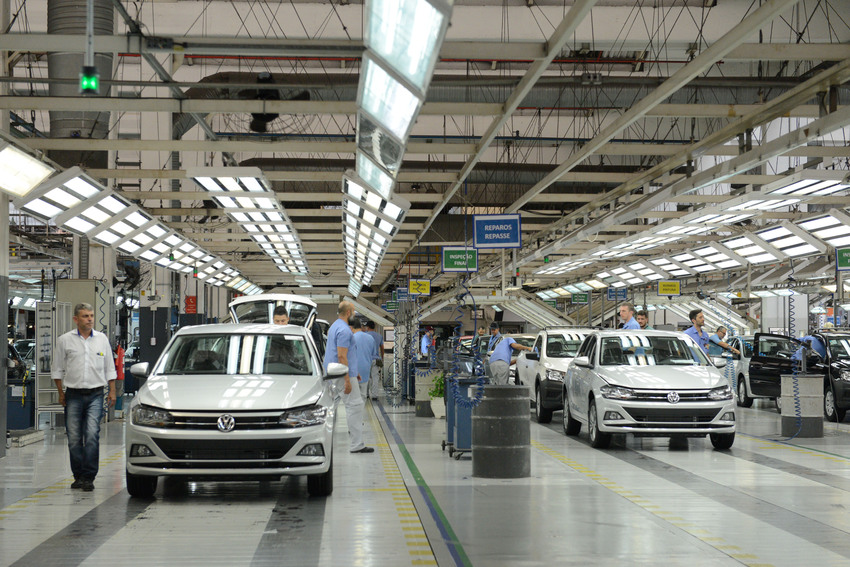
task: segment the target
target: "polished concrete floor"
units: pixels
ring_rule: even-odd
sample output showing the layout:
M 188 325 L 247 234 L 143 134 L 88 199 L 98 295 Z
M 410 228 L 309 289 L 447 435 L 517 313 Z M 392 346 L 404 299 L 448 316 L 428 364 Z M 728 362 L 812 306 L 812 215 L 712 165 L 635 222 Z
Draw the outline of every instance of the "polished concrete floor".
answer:
M 104 426 L 101 470 L 93 493 L 72 490 L 63 429 L 48 431 L 45 442 L 9 450 L 0 463 L 0 564 L 32 567 L 85 565 L 376 566 L 433 565 L 678 565 L 697 566 L 730 565 L 850 565 L 850 424 L 826 424 L 824 438 L 783 440 L 778 412 L 768 403 L 739 411 L 739 433 L 731 452 L 717 452 L 703 438 L 671 446 L 667 439 L 620 439 L 604 452 L 590 448 L 584 431 L 577 439 L 564 437 L 557 412 L 551 425 L 531 424 L 531 477 L 515 480 L 474 479 L 470 454 L 456 461 L 441 449 L 446 421 L 417 417 L 410 406 L 394 407 L 384 401 L 367 404 L 367 441 L 379 449 L 373 454 L 348 454 L 344 409 L 337 427 L 334 494 L 327 498 L 309 498 L 304 479 L 293 478 L 277 482 L 196 483 L 161 482 L 154 501 L 130 499 L 124 487 L 121 421 Z

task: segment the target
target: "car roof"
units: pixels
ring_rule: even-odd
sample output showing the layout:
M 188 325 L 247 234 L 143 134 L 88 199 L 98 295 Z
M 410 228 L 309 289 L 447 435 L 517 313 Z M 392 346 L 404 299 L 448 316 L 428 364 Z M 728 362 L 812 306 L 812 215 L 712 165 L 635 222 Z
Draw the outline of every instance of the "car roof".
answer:
M 307 336 L 308 332 L 304 327 L 296 325 L 279 325 L 264 323 L 229 323 L 225 324 L 210 324 L 189 326 L 180 328 L 175 335 L 216 335 L 239 334 L 291 334 Z
M 547 328 L 542 330 L 541 332 L 545 332 L 549 334 L 558 334 L 562 335 L 579 333 L 586 335 L 598 330 L 600 329 L 573 327 L 564 327 L 562 328 Z
M 636 334 L 646 336 L 653 336 L 674 337 L 681 338 L 683 334 L 682 332 L 674 331 L 652 330 L 610 329 L 608 330 L 596 330 L 592 332 L 599 335 L 602 337 L 612 337 L 621 336 L 624 334 Z

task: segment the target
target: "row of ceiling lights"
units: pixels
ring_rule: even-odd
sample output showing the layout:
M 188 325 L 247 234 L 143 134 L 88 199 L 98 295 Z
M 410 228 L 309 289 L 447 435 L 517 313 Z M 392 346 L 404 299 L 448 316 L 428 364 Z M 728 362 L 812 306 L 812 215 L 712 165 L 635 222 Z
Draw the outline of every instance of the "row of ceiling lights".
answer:
M 343 178 L 342 223 L 346 270 L 350 276 L 349 293 L 356 298 L 363 286 L 371 283 L 392 240 L 410 207 L 410 203 L 392 193 L 411 129 L 422 106 L 451 14 L 452 0 L 374 0 L 366 4 L 364 44 L 366 48 L 363 58 L 357 97 L 357 141 L 356 172 L 347 172 Z
M 538 296 L 548 299 L 564 295 L 609 287 L 617 288 L 642 284 L 667 278 L 688 277 L 707 272 L 725 270 L 748 264 L 757 265 L 827 252 L 830 247 L 850 246 L 850 216 L 842 210 L 833 209 L 826 215 L 821 214 L 797 223 L 786 221 L 743 236 L 736 236 L 683 253 L 639 260 L 597 273 L 593 279 L 538 292 Z M 661 223 L 649 229 L 649 234 L 640 238 L 628 237 L 591 251 L 579 258 L 569 258 L 536 270 L 536 275 L 551 275 L 564 274 L 603 259 L 622 258 L 692 236 L 714 232 L 723 226 L 755 216 L 761 211 L 773 209 L 774 202 L 788 207 L 787 199 L 778 196 L 796 195 L 798 202 L 820 196 L 833 194 L 850 188 L 845 172 L 818 170 L 806 170 L 764 187 L 759 198 L 753 198 L 752 192 L 720 207 L 707 207 L 677 220 Z
M 138 206 L 126 200 L 84 173 L 78 166 L 58 173 L 55 168 L 13 144 L 11 140 L 1 139 L 4 145 L 0 151 L 0 189 L 14 196 L 15 207 L 35 217 L 107 247 L 115 248 L 124 254 L 185 274 L 191 274 L 213 286 L 227 286 L 240 293 L 255 294 L 263 291 L 227 263 L 153 218 Z

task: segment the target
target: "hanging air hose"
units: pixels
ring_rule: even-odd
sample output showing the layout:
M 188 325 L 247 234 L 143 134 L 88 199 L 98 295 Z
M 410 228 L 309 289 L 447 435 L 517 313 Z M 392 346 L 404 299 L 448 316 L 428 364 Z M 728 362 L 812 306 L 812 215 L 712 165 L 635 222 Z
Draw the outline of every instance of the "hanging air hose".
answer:
M 792 387 L 794 402 L 794 408 L 795 422 L 797 426 L 797 431 L 786 440 L 792 440 L 801 433 L 803 425 L 801 403 L 800 398 L 799 379 L 798 375 L 800 361 L 792 358 Z M 795 318 L 794 303 L 791 296 L 788 296 L 789 306 L 788 310 L 789 314 L 789 332 L 793 333 L 795 325 Z M 806 347 L 802 345 L 799 351 L 802 360 L 806 355 Z
M 457 406 L 467 409 L 473 408 L 479 405 L 483 396 L 483 387 L 486 383 L 486 376 L 482 374 L 477 375 L 476 385 L 478 386 L 475 390 L 473 397 L 464 397 L 461 392 L 458 381 L 457 357 L 455 355 L 455 362 L 454 371 L 449 380 L 451 394 Z M 461 281 L 461 285 L 465 292 L 457 297 L 458 304 L 465 304 L 464 300 L 467 295 L 472 299 L 472 304 L 473 312 L 476 312 L 476 306 L 474 297 L 470 292 L 467 286 L 467 277 Z M 476 375 L 476 368 L 482 363 L 479 350 L 473 347 L 473 356 L 472 369 L 473 375 Z M 476 326 L 473 328 L 477 329 L 477 316 L 473 321 Z

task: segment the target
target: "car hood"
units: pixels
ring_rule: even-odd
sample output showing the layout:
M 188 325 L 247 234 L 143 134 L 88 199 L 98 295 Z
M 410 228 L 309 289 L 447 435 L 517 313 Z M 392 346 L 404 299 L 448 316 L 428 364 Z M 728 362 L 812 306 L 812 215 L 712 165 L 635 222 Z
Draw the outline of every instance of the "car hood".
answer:
M 727 380 L 715 367 L 705 366 L 617 366 L 615 367 L 597 367 L 598 375 L 610 384 L 637 389 L 675 389 L 679 390 L 694 389 L 709 389 L 729 384 Z
M 319 399 L 324 387 L 322 380 L 315 376 L 300 376 L 296 377 L 257 375 L 236 376 L 184 375 L 162 375 L 150 377 L 136 395 L 140 403 L 171 410 L 200 411 L 218 410 L 243 411 L 280 410 L 313 404 Z

